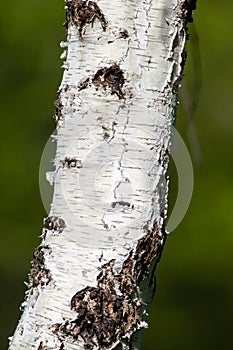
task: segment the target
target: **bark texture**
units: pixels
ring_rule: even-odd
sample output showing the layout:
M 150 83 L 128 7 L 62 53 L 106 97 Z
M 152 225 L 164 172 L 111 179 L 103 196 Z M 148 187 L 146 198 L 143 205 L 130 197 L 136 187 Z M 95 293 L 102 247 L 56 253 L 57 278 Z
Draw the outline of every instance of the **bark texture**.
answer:
M 44 221 L 42 243 L 35 251 L 22 316 L 10 344 L 9 350 L 33 349 L 37 350 L 54 349 L 59 350 L 104 349 L 140 349 L 140 332 L 146 325 L 147 310 L 155 290 L 154 270 L 159 259 L 166 239 L 165 225 L 168 187 L 167 172 L 172 129 L 174 123 L 177 100 L 177 92 L 184 63 L 184 48 L 186 37 L 186 24 L 191 19 L 192 11 L 195 7 L 195 1 L 181 0 L 102 0 L 96 1 L 66 0 L 66 15 L 67 42 L 63 42 L 64 75 L 55 102 L 55 120 L 57 125 L 55 171 L 48 177 L 54 185 L 54 193 L 49 216 Z

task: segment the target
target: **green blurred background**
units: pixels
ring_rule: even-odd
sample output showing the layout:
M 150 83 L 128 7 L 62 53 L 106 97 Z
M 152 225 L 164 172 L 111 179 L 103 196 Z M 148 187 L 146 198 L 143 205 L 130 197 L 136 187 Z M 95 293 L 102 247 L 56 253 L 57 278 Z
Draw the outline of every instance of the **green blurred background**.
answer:
M 233 4 L 231 0 L 220 2 L 216 0 L 199 0 L 194 17 L 195 25 L 198 35 L 202 69 L 201 90 L 197 108 L 194 116 L 202 160 L 194 162 L 195 182 L 193 198 L 187 214 L 181 224 L 168 238 L 162 259 L 157 270 L 157 292 L 152 306 L 149 321 L 150 327 L 146 332 L 142 350 L 180 350 L 187 349 L 212 350 L 233 348 L 232 332 L 233 318 L 233 280 L 232 276 L 233 252 L 232 222 L 233 176 L 233 155 L 232 151 L 233 139 L 233 71 L 232 67 L 233 57 Z M 64 29 L 61 25 L 64 21 L 63 0 L 25 0 L 15 3 L 0 0 L 1 5 L 0 20 L 1 53 L 0 57 L 1 91 L 1 136 L 0 140 L 1 160 L 1 179 L 0 186 L 1 208 L 0 265 L 1 288 L 0 295 L 0 350 L 7 349 L 7 337 L 13 333 L 20 314 L 19 308 L 24 296 L 25 287 L 24 282 L 27 278 L 33 251 L 40 241 L 38 237 L 41 232 L 42 220 L 46 215 L 40 197 L 38 182 L 38 170 L 41 156 L 45 143 L 55 127 L 52 118 L 55 95 L 62 76 L 59 42 L 64 39 Z M 197 57 L 192 61 L 191 54 L 197 47 L 194 32 L 190 26 L 191 39 L 188 45 L 188 58 L 185 71 L 188 86 L 191 90 L 200 72 L 200 67 L 196 69 Z M 182 106 L 178 109 L 177 126 L 189 148 L 189 115 L 182 113 Z M 171 165 L 171 201 L 174 202 L 176 187 L 176 172 Z

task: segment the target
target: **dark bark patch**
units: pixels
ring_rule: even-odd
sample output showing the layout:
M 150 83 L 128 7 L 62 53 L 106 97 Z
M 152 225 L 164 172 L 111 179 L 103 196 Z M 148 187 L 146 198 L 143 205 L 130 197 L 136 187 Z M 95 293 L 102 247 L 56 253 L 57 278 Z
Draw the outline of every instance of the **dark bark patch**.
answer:
M 65 227 L 66 227 L 65 222 L 63 219 L 57 216 L 51 216 L 46 218 L 45 217 L 43 224 L 43 233 L 46 233 L 48 229 L 49 230 L 54 231 L 52 232 L 62 233 Z
M 98 70 L 97 71 L 92 77 L 89 77 L 85 79 L 78 84 L 78 87 L 79 91 L 83 90 L 87 88 L 93 84 L 96 87 L 97 91 L 100 87 L 106 91 L 110 91 L 111 95 L 116 94 L 119 98 L 120 99 L 124 98 L 124 94 L 122 90 L 122 88 L 125 82 L 124 74 L 123 72 L 117 63 L 113 63 L 111 66 L 107 67 L 103 67 Z
M 161 164 L 164 169 L 166 169 L 169 163 L 170 156 L 169 151 L 167 147 L 161 147 L 159 154 L 159 158 L 158 160 L 159 164 Z
M 128 31 L 125 29 L 120 29 L 119 34 L 119 38 L 127 39 L 129 36 Z
M 115 259 L 113 259 L 102 266 L 101 271 L 97 277 L 97 287 L 87 287 L 75 294 L 71 300 L 71 308 L 77 312 L 78 316 L 75 320 L 66 322 L 59 327 L 59 331 L 66 335 L 69 335 L 76 339 L 80 336 L 84 341 L 85 349 L 92 349 L 97 346 L 101 349 L 110 347 L 116 343 L 128 332 L 135 330 L 139 319 L 138 310 L 138 305 L 134 299 L 124 290 L 122 288 L 123 293 L 118 296 L 115 289 L 118 282 L 118 275 L 112 270 L 115 263 Z
M 133 278 L 133 267 L 134 263 L 133 258 L 133 251 L 131 250 L 128 257 L 124 262 L 122 268 L 122 269 L 119 275 L 119 280 L 120 288 L 119 286 L 120 291 L 124 294 L 131 294 L 135 290 L 136 286 L 135 282 Z
M 41 341 L 37 350 L 44 350 L 43 342 Z
M 102 119 L 103 118 L 98 118 L 98 120 L 100 123 L 102 130 L 102 135 L 104 140 L 109 141 L 113 139 L 116 131 L 115 128 L 115 127 L 117 124 L 117 122 L 113 121 L 112 123 L 102 124 L 104 123 Z
M 61 161 L 63 168 L 82 168 L 83 166 L 81 160 L 75 158 L 69 157 L 65 157 L 65 159 Z
M 78 90 L 80 91 L 84 89 L 88 88 L 88 86 L 89 86 L 91 82 L 90 83 L 90 78 L 88 78 L 84 80 L 80 82 L 79 82 L 78 86 Z
M 111 134 L 109 128 L 103 125 L 102 127 L 103 131 L 103 136 L 104 140 L 107 140 L 110 136 Z
M 50 271 L 45 266 L 45 260 L 44 255 L 46 250 L 50 252 L 50 250 L 49 246 L 45 246 L 41 245 L 39 247 L 35 249 L 33 256 L 33 260 L 31 264 L 31 269 L 29 277 L 29 281 L 28 285 L 29 289 L 32 288 L 39 286 L 43 287 L 47 285 L 48 285 L 52 278 L 51 275 Z
M 97 88 L 101 87 L 105 89 L 105 90 L 110 89 L 111 93 L 112 94 L 116 94 L 120 99 L 124 97 L 122 90 L 123 85 L 125 81 L 124 75 L 118 64 L 114 63 L 109 67 L 104 67 L 99 69 L 95 74 L 92 80 L 92 82 Z
M 58 90 L 55 101 L 54 102 L 55 112 L 53 117 L 56 123 L 57 124 L 64 119 L 63 113 L 63 109 L 64 107 L 61 101 L 61 97 L 62 93 L 67 92 L 69 88 L 69 86 L 68 85 L 64 85 L 62 89 Z
M 189 22 L 193 22 L 193 18 L 192 16 L 193 12 L 196 8 L 196 0 L 184 0 L 180 2 L 180 3 L 177 7 L 177 12 L 179 16 L 180 17 L 185 21 L 185 25 Z
M 68 30 L 68 25 L 70 22 L 77 26 L 79 34 L 80 39 L 82 39 L 85 31 L 86 26 L 90 24 L 93 26 L 94 23 L 96 19 L 98 19 L 100 23 L 103 30 L 104 31 L 106 31 L 107 23 L 107 21 L 103 13 L 99 7 L 96 2 L 87 0 L 88 1 L 76 0 L 66 0 L 66 19 L 65 26 Z
M 162 230 L 162 237 L 157 225 L 155 223 L 153 230 L 145 229 L 145 235 L 138 242 L 135 249 L 131 249 L 122 266 L 120 273 L 114 272 L 115 259 L 110 260 L 107 264 L 102 265 L 101 270 L 97 277 L 97 287 L 92 287 L 88 286 L 75 294 L 71 300 L 71 309 L 77 312 L 77 318 L 60 324 L 54 325 L 56 329 L 56 334 L 60 333 L 64 336 L 70 336 L 74 339 L 82 338 L 84 342 L 84 347 L 86 350 L 111 348 L 120 343 L 125 343 L 127 339 L 131 337 L 140 327 L 146 305 L 143 296 L 140 291 L 140 284 L 149 277 L 148 288 L 154 293 L 155 286 L 154 271 L 156 265 L 160 258 L 164 241 L 164 233 Z
M 62 113 L 63 105 L 61 101 L 61 91 L 60 89 L 57 93 L 56 100 L 55 98 L 54 104 L 55 110 L 54 117 L 53 117 L 56 123 L 58 123 L 61 119 L 62 121 Z
M 117 124 L 117 122 L 113 121 L 111 125 L 101 125 L 103 131 L 102 136 L 103 134 L 103 139 L 105 140 L 112 139 L 114 137 L 115 133 L 116 129 L 115 131 L 115 127 Z M 101 119 L 100 117 L 99 120 Z
M 136 283 L 138 285 L 148 276 L 150 267 L 155 258 L 159 259 L 162 252 L 163 247 L 164 243 L 162 236 L 158 235 L 158 226 L 154 225 L 153 231 L 147 230 L 146 235 L 141 238 L 138 242 L 133 258 L 135 262 L 133 276 Z

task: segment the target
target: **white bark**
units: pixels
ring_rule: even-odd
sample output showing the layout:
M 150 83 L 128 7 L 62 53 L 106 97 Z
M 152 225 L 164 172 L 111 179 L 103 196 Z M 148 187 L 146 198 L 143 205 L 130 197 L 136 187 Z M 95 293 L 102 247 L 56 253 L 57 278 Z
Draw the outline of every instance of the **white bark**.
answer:
M 54 194 L 49 217 L 44 224 L 42 244 L 35 253 L 23 314 L 10 344 L 9 350 L 36 349 L 62 349 L 69 350 L 114 348 L 118 343 L 127 348 L 130 343 L 137 350 L 140 345 L 138 330 L 144 328 L 147 305 L 150 301 L 154 287 L 152 281 L 153 270 L 160 256 L 165 239 L 164 221 L 166 216 L 168 183 L 166 176 L 172 129 L 174 123 L 178 85 L 182 70 L 186 20 L 190 13 L 186 11 L 186 1 L 172 0 L 99 0 L 98 5 L 107 21 L 107 29 L 102 17 L 96 19 L 93 24 L 88 23 L 82 34 L 78 29 L 78 23 L 69 18 L 67 42 L 61 45 L 67 49 L 64 74 L 56 103 L 57 137 L 57 148 L 53 178 L 54 184 Z M 102 320 L 99 314 L 99 308 L 102 313 Z

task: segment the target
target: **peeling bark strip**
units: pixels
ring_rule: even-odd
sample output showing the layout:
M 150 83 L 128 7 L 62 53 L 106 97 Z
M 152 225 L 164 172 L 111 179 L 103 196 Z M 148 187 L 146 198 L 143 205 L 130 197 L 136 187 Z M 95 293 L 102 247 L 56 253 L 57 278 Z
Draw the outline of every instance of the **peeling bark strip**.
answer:
M 54 191 L 50 212 L 44 222 L 42 233 L 42 244 L 35 250 L 23 312 L 8 350 L 104 350 L 118 348 L 139 350 L 141 330 L 147 326 L 146 319 L 149 306 L 155 291 L 155 279 L 154 272 L 161 255 L 166 240 L 165 223 L 167 208 L 168 181 L 167 174 L 172 131 L 177 103 L 177 94 L 185 59 L 186 25 L 192 18 L 192 12 L 195 7 L 195 0 L 99 0 L 95 2 L 87 0 L 66 0 L 66 16 L 67 42 L 60 45 L 67 51 L 62 56 L 64 60 L 64 75 L 57 94 L 54 118 L 57 124 L 55 170 L 53 175 Z

